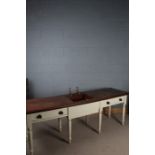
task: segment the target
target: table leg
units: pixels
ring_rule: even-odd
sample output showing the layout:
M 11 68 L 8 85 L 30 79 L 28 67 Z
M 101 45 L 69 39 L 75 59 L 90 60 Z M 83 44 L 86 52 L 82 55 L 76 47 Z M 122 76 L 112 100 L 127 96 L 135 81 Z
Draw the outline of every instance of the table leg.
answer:
M 30 143 L 29 142 L 29 131 L 27 125 L 26 126 L 26 142 Z
M 125 123 L 125 115 L 126 109 L 126 105 L 127 104 L 123 103 L 122 116 L 122 125 L 126 124 Z
M 89 117 L 87 114 L 85 117 L 86 124 L 88 125 Z
M 60 133 L 62 130 L 62 119 L 60 118 L 58 118 L 59 131 Z
M 111 106 L 109 106 L 108 109 L 108 118 L 111 118 Z
M 33 149 L 33 137 L 32 124 L 28 127 L 28 133 L 29 143 L 30 155 L 33 155 L 34 150 Z
M 102 108 L 99 112 L 99 130 L 98 128 L 99 135 L 101 133 L 102 121 L 102 114 L 103 110 Z
M 71 143 L 72 139 L 72 120 L 70 119 L 69 118 L 68 123 L 69 135 L 69 143 Z

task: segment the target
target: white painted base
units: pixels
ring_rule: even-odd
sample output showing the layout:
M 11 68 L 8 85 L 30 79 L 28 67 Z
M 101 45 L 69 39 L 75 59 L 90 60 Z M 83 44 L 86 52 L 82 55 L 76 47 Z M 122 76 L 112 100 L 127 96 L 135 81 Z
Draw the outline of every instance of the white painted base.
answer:
M 35 123 L 50 120 L 54 119 L 58 119 L 58 124 L 60 133 L 62 130 L 62 122 L 61 118 L 66 117 L 68 118 L 68 142 L 71 143 L 72 139 L 72 119 L 74 119 L 80 117 L 86 116 L 86 123 L 88 123 L 88 115 L 94 114 L 95 113 L 99 113 L 98 132 L 101 133 L 102 121 L 102 116 L 103 108 L 108 107 L 109 107 L 108 116 L 110 119 L 111 117 L 111 106 L 114 105 L 121 104 L 123 105 L 122 114 L 122 125 L 126 124 L 125 123 L 125 111 L 127 100 L 127 95 L 125 95 L 123 96 L 117 97 L 100 101 L 92 103 L 74 106 L 69 107 L 65 108 L 61 108 L 56 110 L 52 110 L 44 112 L 35 113 L 29 114 L 27 114 L 27 130 L 30 147 L 30 149 L 31 155 L 33 155 L 34 150 L 33 149 L 33 136 L 32 127 L 33 123 Z

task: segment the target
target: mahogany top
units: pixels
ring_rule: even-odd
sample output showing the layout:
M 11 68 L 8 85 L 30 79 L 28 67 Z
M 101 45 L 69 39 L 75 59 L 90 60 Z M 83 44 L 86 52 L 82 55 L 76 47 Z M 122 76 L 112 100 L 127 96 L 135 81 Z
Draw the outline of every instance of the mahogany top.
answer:
M 69 95 L 64 95 L 52 97 L 40 98 L 28 99 L 26 102 L 26 112 L 27 114 L 32 113 L 44 111 L 52 110 L 56 109 L 61 108 L 72 106 L 89 103 L 97 101 L 99 101 L 116 97 L 124 95 L 128 95 L 128 92 L 111 88 L 104 88 L 102 89 L 94 90 L 90 91 L 80 92 L 86 94 L 91 97 L 89 99 L 76 102 L 71 100 Z

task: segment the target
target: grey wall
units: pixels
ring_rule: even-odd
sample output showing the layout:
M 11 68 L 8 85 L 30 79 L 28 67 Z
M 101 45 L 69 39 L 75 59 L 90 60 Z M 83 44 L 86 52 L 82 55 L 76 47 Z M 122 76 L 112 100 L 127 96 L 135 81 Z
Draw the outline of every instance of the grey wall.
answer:
M 128 39 L 128 26 L 129 22 L 128 15 L 128 0 L 27 0 L 27 65 L 27 76 L 30 80 L 31 88 L 34 97 L 40 97 L 58 95 L 68 93 L 68 88 L 79 86 L 81 90 L 85 90 L 106 87 L 112 87 L 120 89 L 128 90 Z

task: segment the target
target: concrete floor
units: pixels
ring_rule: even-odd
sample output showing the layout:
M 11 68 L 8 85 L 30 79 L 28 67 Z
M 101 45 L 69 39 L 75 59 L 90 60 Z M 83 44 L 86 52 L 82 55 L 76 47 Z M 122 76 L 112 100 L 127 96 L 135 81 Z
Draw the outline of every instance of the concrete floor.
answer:
M 68 138 L 67 122 L 67 118 L 63 118 L 63 129 L 62 133 L 58 132 L 58 124 L 57 120 L 54 120 L 41 123 L 38 123 L 33 126 L 34 138 L 34 155 L 128 155 L 129 153 L 129 134 L 128 115 L 126 118 L 126 122 L 125 126 L 121 126 L 120 122 L 117 120 L 121 120 L 121 115 L 116 115 L 114 118 L 114 116 L 110 119 L 103 115 L 102 126 L 102 133 L 99 135 L 96 131 L 98 127 L 98 116 L 96 115 L 92 115 L 90 116 L 89 117 L 89 125 L 88 127 L 85 123 L 84 118 L 80 118 L 73 120 L 72 128 L 73 130 L 72 136 L 73 136 L 72 144 L 69 144 L 66 142 Z M 29 154 L 28 147 L 27 148 L 27 155 Z

